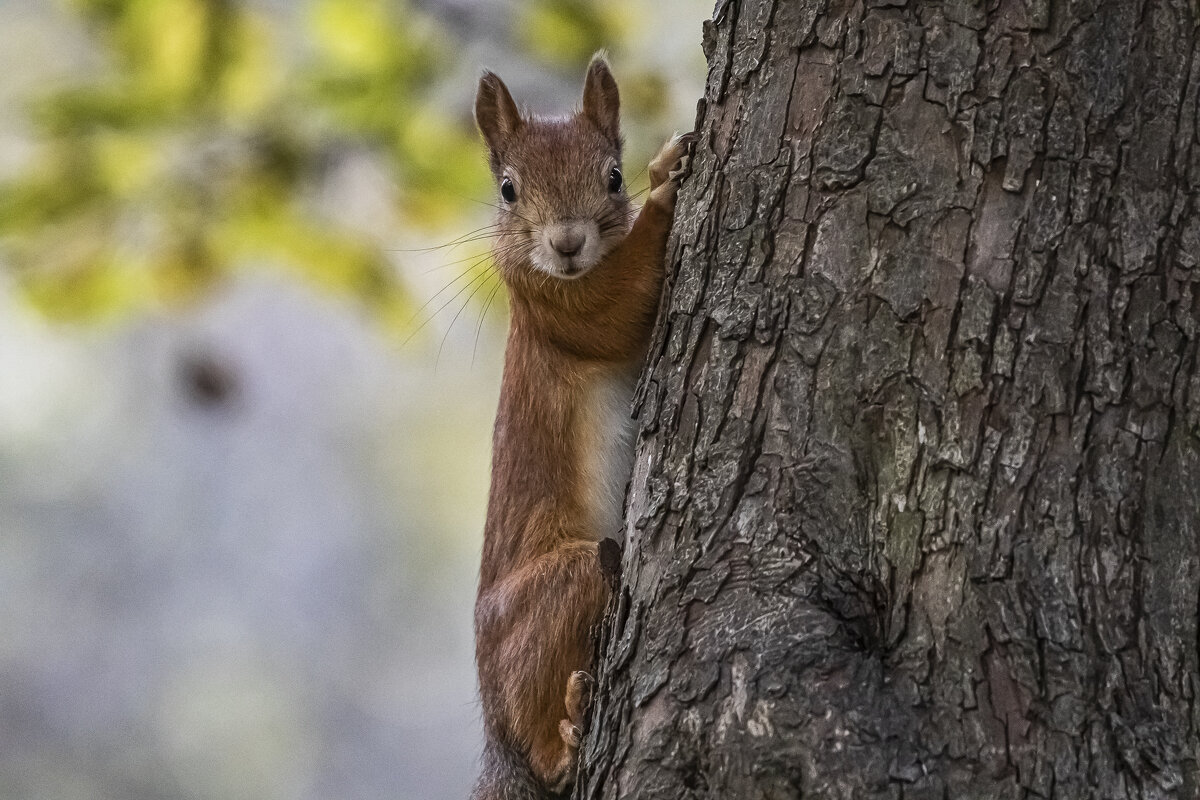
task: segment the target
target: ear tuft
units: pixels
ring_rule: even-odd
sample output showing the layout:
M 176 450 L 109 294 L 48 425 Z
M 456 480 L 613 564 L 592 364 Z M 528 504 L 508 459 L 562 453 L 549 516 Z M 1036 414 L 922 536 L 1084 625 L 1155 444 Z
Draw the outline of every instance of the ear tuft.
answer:
M 616 144 L 620 144 L 619 117 L 619 96 L 618 89 L 603 52 L 598 52 L 593 57 L 586 73 L 582 105 L 584 115 L 592 121 L 606 137 Z
M 485 70 L 480 79 L 475 101 L 475 116 L 476 122 L 490 150 L 495 154 L 502 150 L 506 142 L 519 131 L 523 124 L 522 117 L 505 84 L 498 76 L 490 71 Z

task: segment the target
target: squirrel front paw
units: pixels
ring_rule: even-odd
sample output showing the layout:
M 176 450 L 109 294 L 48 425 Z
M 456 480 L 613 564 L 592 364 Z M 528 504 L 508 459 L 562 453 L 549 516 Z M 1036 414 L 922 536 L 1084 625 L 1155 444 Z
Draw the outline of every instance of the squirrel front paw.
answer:
M 665 143 L 648 167 L 651 187 L 649 201 L 661 207 L 669 213 L 673 212 L 679 185 L 689 170 L 692 148 L 696 140 L 696 133 L 677 134 Z

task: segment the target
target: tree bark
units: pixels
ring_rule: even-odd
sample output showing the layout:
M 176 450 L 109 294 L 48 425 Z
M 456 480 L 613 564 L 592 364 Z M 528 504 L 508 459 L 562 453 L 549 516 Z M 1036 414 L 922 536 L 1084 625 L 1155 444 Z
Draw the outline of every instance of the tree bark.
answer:
M 611 611 L 578 798 L 1194 798 L 1199 796 L 1200 434 L 1199 302 L 1200 192 L 1198 13 L 1194 0 L 749 0 L 720 3 L 704 34 L 709 73 L 693 169 L 682 190 L 670 251 L 673 271 L 639 396 L 642 431 L 628 506 L 623 581 Z

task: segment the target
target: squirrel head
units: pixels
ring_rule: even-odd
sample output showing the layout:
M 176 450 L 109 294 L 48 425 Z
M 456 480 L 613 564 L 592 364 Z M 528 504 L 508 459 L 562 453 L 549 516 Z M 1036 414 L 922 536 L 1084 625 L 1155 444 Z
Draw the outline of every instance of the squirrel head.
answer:
M 498 188 L 500 233 L 496 248 L 498 264 L 510 280 L 529 268 L 564 281 L 579 278 L 596 266 L 629 231 L 631 207 L 621 170 L 622 141 L 619 128 L 619 98 L 617 85 L 603 56 L 596 54 L 586 72 L 581 109 L 566 117 L 539 117 L 521 113 L 501 78 L 489 71 L 480 80 L 475 103 L 475 119 L 488 147 L 490 164 Z

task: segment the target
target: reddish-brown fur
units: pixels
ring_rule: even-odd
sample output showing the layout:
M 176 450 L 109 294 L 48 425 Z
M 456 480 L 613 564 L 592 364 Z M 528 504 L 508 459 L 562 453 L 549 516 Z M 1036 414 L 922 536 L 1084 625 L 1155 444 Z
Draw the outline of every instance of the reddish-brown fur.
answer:
M 533 797 L 527 790 L 504 789 L 516 778 L 485 774 L 515 757 L 526 762 L 544 792 L 560 790 L 571 782 L 587 686 L 574 673 L 591 669 L 591 632 L 602 613 L 610 593 L 598 562 L 598 541 L 618 531 L 598 530 L 587 497 L 587 451 L 596 438 L 595 404 L 589 394 L 603 380 L 633 374 L 643 357 L 661 288 L 664 249 L 674 207 L 675 183 L 667 172 L 681 160 L 687 142 L 671 141 L 651 166 L 651 196 L 630 227 L 631 209 L 624 195 L 605 194 L 602 171 L 607 160 L 620 159 L 616 86 L 605 63 L 597 58 L 589 69 L 582 111 L 568 118 L 551 120 L 521 116 L 502 82 L 489 72 L 481 81 L 475 114 L 488 144 L 495 177 L 519 175 L 521 193 L 513 210 L 501 209 L 497 262 L 509 289 L 511 316 L 502 388 L 493 441 L 492 479 L 475 616 L 477 663 L 488 747 L 504 749 L 507 758 L 490 760 L 474 797 Z M 531 264 L 529 243 L 543 224 L 571 216 L 601 219 L 600 235 L 610 249 L 594 267 L 575 280 L 553 276 Z

